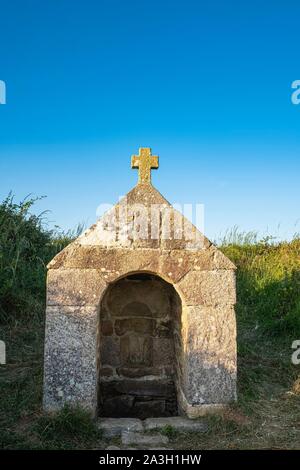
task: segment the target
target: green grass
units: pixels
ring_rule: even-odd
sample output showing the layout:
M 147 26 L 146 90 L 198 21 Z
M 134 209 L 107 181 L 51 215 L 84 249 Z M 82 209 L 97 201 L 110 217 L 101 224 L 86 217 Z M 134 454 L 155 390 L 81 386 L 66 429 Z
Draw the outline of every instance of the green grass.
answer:
M 34 431 L 37 432 L 45 447 L 65 448 L 84 447 L 92 445 L 101 438 L 101 433 L 97 428 L 89 413 L 79 407 L 72 407 L 65 406 L 60 412 L 50 415 L 42 415 L 38 418 L 34 427 Z
M 241 234 L 234 230 L 221 243 L 220 248 L 237 266 L 237 294 L 238 302 L 236 308 L 238 332 L 238 402 L 225 415 L 208 418 L 210 428 L 206 433 L 178 435 L 169 427 L 163 431 L 170 439 L 172 448 L 202 449 L 209 448 L 263 448 L 286 449 L 300 448 L 300 395 L 292 392 L 294 384 L 300 374 L 300 366 L 291 365 L 292 341 L 300 338 L 300 238 L 296 237 L 291 242 L 275 243 L 272 238 L 260 240 L 255 233 Z M 73 239 L 76 233 L 63 233 L 47 230 L 43 223 L 43 216 L 37 217 L 31 214 L 33 198 L 17 205 L 10 195 L 0 206 L 0 339 L 6 341 L 8 364 L 0 367 L 0 447 L 8 449 L 35 449 L 100 448 L 104 445 L 93 421 L 83 410 L 66 408 L 57 414 L 46 414 L 41 411 L 43 354 L 45 281 L 46 265 L 50 259 Z
M 174 440 L 178 436 L 178 432 L 175 428 L 170 425 L 167 425 L 162 428 L 161 433 L 162 434 L 166 436 L 171 440 Z

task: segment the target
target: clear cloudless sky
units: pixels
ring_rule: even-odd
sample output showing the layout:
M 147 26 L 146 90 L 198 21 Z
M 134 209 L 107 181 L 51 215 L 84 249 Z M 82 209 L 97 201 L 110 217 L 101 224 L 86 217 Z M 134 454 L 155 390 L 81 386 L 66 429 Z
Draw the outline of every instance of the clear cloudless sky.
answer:
M 134 186 L 137 180 L 137 172 L 130 169 L 130 155 L 137 153 L 139 147 L 149 147 L 160 156 L 160 169 L 153 174 L 153 184 L 172 203 L 203 203 L 205 207 L 205 232 L 213 240 L 236 224 L 241 230 L 255 230 L 287 239 L 300 229 L 299 215 L 300 133 L 300 107 L 291 103 L 292 82 L 300 78 L 300 0 L 239 1 L 97 0 L 0 0 L 0 79 L 7 83 L 7 103 L 0 106 L 0 196 L 2 200 L 11 189 L 19 201 L 29 194 L 48 197 L 37 203 L 36 211 L 50 210 L 48 217 L 50 226 L 56 224 L 64 229 L 73 228 L 78 222 L 95 223 L 97 206 L 102 203 L 114 203 Z

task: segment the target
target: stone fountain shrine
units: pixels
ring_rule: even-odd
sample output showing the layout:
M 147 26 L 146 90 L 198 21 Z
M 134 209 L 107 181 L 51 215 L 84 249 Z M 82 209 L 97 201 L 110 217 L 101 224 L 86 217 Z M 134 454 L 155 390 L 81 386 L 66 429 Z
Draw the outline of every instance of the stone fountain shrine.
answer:
M 132 167 L 139 169 L 139 182 L 133 189 L 93 225 L 58 254 L 48 265 L 45 348 L 44 359 L 44 409 L 51 411 L 59 409 L 65 404 L 78 404 L 91 411 L 94 416 L 147 418 L 183 415 L 193 418 L 217 411 L 236 399 L 236 368 L 235 265 L 225 256 L 151 185 L 151 169 L 158 169 L 158 156 L 152 156 L 150 148 L 141 148 L 138 155 L 132 157 Z

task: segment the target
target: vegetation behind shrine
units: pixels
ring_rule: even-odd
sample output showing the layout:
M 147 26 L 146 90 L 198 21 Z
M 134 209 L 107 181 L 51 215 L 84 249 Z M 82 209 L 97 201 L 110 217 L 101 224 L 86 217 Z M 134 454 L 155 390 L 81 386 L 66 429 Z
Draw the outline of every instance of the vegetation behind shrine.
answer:
M 240 233 L 234 228 L 219 244 L 220 249 L 237 265 L 237 272 L 238 376 L 238 403 L 222 417 L 209 419 L 211 429 L 204 434 L 186 436 L 184 440 L 173 435 L 172 448 L 188 447 L 192 449 L 217 448 L 300 448 L 300 386 L 299 381 L 300 367 L 291 364 L 292 342 L 300 337 L 300 236 L 295 235 L 291 242 L 278 242 L 271 238 L 259 239 L 256 233 Z M 7 364 L 0 367 L 0 448 L 73 448 L 102 447 L 101 437 L 93 423 L 82 409 L 65 409 L 56 416 L 45 415 L 41 410 L 46 265 L 52 257 L 77 236 L 80 229 L 66 233 L 59 230 L 50 230 L 46 228 L 45 213 L 37 217 L 30 212 L 36 199 L 27 199 L 18 205 L 10 194 L 0 205 L 0 339 L 5 341 L 7 346 Z

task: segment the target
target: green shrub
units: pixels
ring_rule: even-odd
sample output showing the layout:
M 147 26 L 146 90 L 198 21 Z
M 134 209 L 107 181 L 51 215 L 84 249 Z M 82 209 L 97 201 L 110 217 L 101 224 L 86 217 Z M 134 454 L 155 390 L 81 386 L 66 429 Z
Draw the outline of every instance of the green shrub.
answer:
M 66 234 L 60 234 L 46 229 L 43 224 L 43 214 L 37 216 L 31 213 L 32 206 L 40 198 L 29 198 L 19 203 L 14 203 L 14 197 L 10 194 L 0 205 L 0 322 L 5 323 L 21 319 L 26 321 L 40 315 L 43 309 L 45 294 L 45 286 L 46 266 L 53 256 L 71 241 L 71 237 Z

